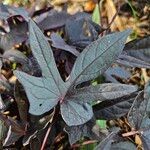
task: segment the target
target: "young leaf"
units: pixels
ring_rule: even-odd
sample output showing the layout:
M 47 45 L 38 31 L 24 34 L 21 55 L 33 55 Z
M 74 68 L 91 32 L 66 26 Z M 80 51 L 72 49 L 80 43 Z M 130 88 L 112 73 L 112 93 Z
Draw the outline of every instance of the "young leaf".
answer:
M 33 21 L 30 21 L 29 27 L 30 31 L 30 45 L 32 49 L 33 54 L 37 60 L 41 68 L 43 77 L 39 78 L 31 76 L 25 73 L 18 71 L 14 72 L 17 77 L 24 87 L 30 103 L 29 113 L 36 115 L 40 115 L 48 111 L 54 107 L 62 96 L 63 93 L 66 89 L 64 83 L 61 78 L 56 66 L 54 59 L 53 54 L 48 42 L 46 40 L 44 35 L 43 34 Z
M 114 61 L 119 55 L 122 51 L 124 47 L 124 44 L 127 38 L 131 31 L 129 30 L 125 30 L 127 31 L 111 34 L 104 37 L 100 38 L 92 43 L 84 49 L 84 51 L 80 54 L 75 63 L 73 68 L 68 82 L 72 83 L 73 81 L 76 85 L 78 84 L 92 79 L 103 73 Z

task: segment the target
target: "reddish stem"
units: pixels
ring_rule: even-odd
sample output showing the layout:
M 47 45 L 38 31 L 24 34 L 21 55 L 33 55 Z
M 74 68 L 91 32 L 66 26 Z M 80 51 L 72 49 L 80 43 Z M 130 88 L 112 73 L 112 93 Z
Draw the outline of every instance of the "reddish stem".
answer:
M 51 130 L 52 125 L 50 123 L 50 125 L 45 136 L 40 150 L 44 150 L 44 148 L 46 144 L 49 134 Z

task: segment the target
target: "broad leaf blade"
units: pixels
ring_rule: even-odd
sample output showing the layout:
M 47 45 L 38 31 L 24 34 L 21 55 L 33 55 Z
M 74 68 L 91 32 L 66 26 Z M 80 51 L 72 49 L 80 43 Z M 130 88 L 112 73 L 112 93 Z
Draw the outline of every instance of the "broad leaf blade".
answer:
M 130 33 L 130 30 L 125 30 L 127 31 L 112 34 L 98 39 L 99 40 L 95 41 L 88 46 L 83 51 L 79 56 L 76 61 L 72 70 L 69 81 L 70 83 L 75 82 L 76 85 L 83 82 L 90 80 L 97 77 L 99 75 L 103 73 L 114 61 L 117 57 L 122 51 L 124 47 L 124 42 L 125 44 L 126 39 Z
M 74 126 L 83 124 L 90 120 L 93 116 L 93 111 L 91 106 L 87 103 L 85 103 L 80 100 L 78 102 L 78 99 L 72 99 L 71 101 L 69 100 L 65 100 L 61 105 L 61 114 L 65 122 L 66 122 L 68 126 Z
M 48 42 L 45 37 L 41 31 L 37 26 L 31 19 L 29 24 L 30 38 L 30 45 L 35 58 L 37 59 L 38 63 L 39 64 L 42 71 L 43 78 L 44 77 L 46 77 L 53 78 L 58 85 L 63 83 L 63 82 L 57 69 L 56 64 L 54 59 L 53 54 L 51 47 L 50 47 Z
M 31 76 L 25 73 L 18 71 L 16 71 L 14 72 L 18 79 L 22 84 L 24 87 L 29 100 L 30 104 L 29 112 L 32 114 L 36 115 L 40 115 L 52 109 L 58 102 L 58 100 L 60 95 L 59 90 L 54 81 L 52 78 L 46 78 L 48 79 L 43 78 L 39 78 Z

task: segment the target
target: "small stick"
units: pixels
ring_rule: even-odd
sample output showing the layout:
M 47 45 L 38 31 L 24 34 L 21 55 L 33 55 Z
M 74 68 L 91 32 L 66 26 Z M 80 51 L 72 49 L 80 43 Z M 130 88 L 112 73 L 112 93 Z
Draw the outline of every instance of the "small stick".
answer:
M 125 137 L 131 136 L 139 133 L 139 131 L 130 131 L 132 132 L 123 133 L 122 136 Z
M 40 150 L 44 150 L 44 148 L 46 144 L 48 137 L 52 127 L 52 125 L 51 123 L 47 131 L 45 136 Z
M 72 148 L 76 148 L 82 146 L 95 143 L 99 141 L 95 140 L 88 140 L 90 141 L 86 141 L 81 144 L 76 144 L 72 145 Z

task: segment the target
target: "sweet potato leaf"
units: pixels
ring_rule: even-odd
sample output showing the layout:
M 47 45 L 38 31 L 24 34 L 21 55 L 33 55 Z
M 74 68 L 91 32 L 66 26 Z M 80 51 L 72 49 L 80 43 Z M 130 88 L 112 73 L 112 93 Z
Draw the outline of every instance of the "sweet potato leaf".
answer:
M 66 22 L 65 29 L 66 33 L 68 37 L 68 42 L 72 45 L 76 46 L 77 48 L 82 49 L 84 48 L 92 42 L 96 40 L 98 38 L 98 34 L 97 29 L 97 27 L 99 31 L 100 26 L 90 20 L 89 18 L 81 16 L 84 14 L 80 14 L 82 15 L 71 20 L 69 20 Z
M 130 124 L 131 124 L 134 129 L 138 130 L 142 128 L 149 127 L 150 125 L 149 113 L 150 107 L 150 82 L 148 82 L 145 87 L 144 92 L 143 91 L 139 92 L 139 93 L 136 98 L 129 112 L 128 116 L 128 120 Z
M 149 150 L 150 130 L 150 117 L 149 113 L 150 109 L 150 80 L 146 85 L 144 91 L 145 92 L 141 91 L 136 98 L 129 112 L 128 116 L 128 120 L 130 124 L 134 130 L 138 131 L 139 134 L 141 138 L 144 150 Z
M 94 86 L 90 86 L 82 88 L 77 89 L 72 91 L 69 91 L 64 100 L 64 103 L 61 104 L 61 112 L 62 116 L 65 121 L 69 126 L 83 124 L 83 122 L 86 122 L 92 118 L 93 114 L 93 112 L 90 105 L 92 105 L 92 103 L 99 101 L 110 101 L 111 105 L 113 103 L 114 99 L 120 99 L 116 102 L 118 103 L 122 100 L 121 97 L 132 93 L 138 90 L 136 86 L 120 84 L 106 83 L 107 84 L 103 84 Z M 75 120 L 74 118 L 76 118 L 76 122 Z
M 62 84 L 63 82 L 57 69 L 53 54 L 51 47 L 50 47 L 48 42 L 42 32 L 32 20 L 30 20 L 29 26 L 30 38 L 29 36 L 30 42 L 30 44 L 32 51 L 33 54 L 41 68 L 43 77 L 46 77 L 53 78 L 53 79 L 56 83 L 56 85 L 59 81 L 59 84 Z
M 93 117 L 93 111 L 91 105 L 87 104 L 89 103 L 82 102 L 82 99 L 72 99 L 71 101 L 69 100 L 65 100 L 61 105 L 61 114 L 65 122 L 70 126 L 83 124 L 88 121 Z
M 22 7 L 15 7 L 2 4 L 0 4 L 0 12 L 1 14 L 0 19 L 2 19 L 7 20 L 9 17 L 16 16 L 20 15 L 21 16 L 27 21 L 29 20 L 29 15 L 27 11 Z
M 124 47 L 124 52 L 128 55 L 136 58 L 140 60 L 144 61 L 148 63 L 150 63 L 149 56 L 150 58 L 150 46 L 149 39 L 150 41 L 150 36 L 148 36 L 141 39 L 138 39 L 130 42 L 126 44 L 125 49 Z
M 132 41 L 128 43 L 127 43 L 125 47 L 122 55 L 120 55 L 119 59 L 117 61 L 122 64 L 128 66 L 135 67 L 146 68 L 150 68 L 150 59 L 149 61 L 150 55 L 150 46 L 149 39 L 150 41 L 150 36 L 147 36 L 147 37 L 140 39 Z
M 121 79 L 121 82 L 123 80 L 127 80 L 130 76 L 131 78 L 131 73 L 123 68 L 118 66 L 113 66 L 115 67 L 111 67 L 106 70 L 104 74 L 105 78 L 105 80 L 110 82 L 117 83 L 121 83 L 116 79 Z
M 117 99 L 108 100 L 104 101 L 93 106 L 94 114 L 97 119 L 103 119 L 107 120 L 116 119 L 123 116 L 128 113 L 129 110 L 132 105 L 132 104 L 134 100 L 137 95 L 137 92 L 133 93 L 131 93 L 127 95 L 125 95 L 121 97 L 115 98 Z
M 95 42 L 94 42 L 89 46 L 81 53 L 77 59 L 69 80 L 68 82 L 64 82 L 61 78 L 56 66 L 52 51 L 45 37 L 41 31 L 34 22 L 30 20 L 29 24 L 30 42 L 31 49 L 34 56 L 37 60 L 42 72 L 42 77 L 35 77 L 19 71 L 14 72 L 17 77 L 22 84 L 25 90 L 29 100 L 30 105 L 29 112 L 35 115 L 40 115 L 48 111 L 54 107 L 60 101 L 60 105 L 61 113 L 62 117 L 68 126 L 80 125 L 85 123 L 90 120 L 93 116 L 93 112 L 91 104 L 94 100 L 99 100 L 99 95 L 95 92 L 103 91 L 104 86 L 106 91 L 110 88 L 108 91 L 119 89 L 124 90 L 120 92 L 113 93 L 114 98 L 118 94 L 126 94 L 134 91 L 137 89 L 134 87 L 128 87 L 131 91 L 129 92 L 124 85 L 117 85 L 108 88 L 108 85 L 102 85 L 102 88 L 98 88 L 101 86 L 94 87 L 92 86 L 82 89 L 74 89 L 78 92 L 72 93 L 72 87 L 77 84 L 81 81 L 86 81 L 95 78 L 98 74 L 103 72 L 115 59 L 121 52 L 124 46 L 125 39 L 130 34 L 130 30 L 125 31 L 120 33 L 115 33 L 99 39 Z M 101 98 L 104 97 L 103 100 L 111 99 L 109 98 L 113 95 L 104 93 Z M 83 94 L 82 90 L 87 92 L 87 94 Z M 80 81 L 76 83 L 79 77 Z M 80 64 L 81 61 L 84 64 Z M 95 94 L 92 94 L 94 90 Z M 93 50 L 95 51 L 93 55 Z
M 127 31 L 111 34 L 106 36 L 98 39 L 85 48 L 83 52 L 79 55 L 75 63 L 73 68 L 68 82 L 72 83 L 73 82 L 74 82 L 76 86 L 78 84 L 92 79 L 103 73 L 114 61 L 119 55 L 122 51 L 124 47 L 124 44 L 127 38 L 131 31 L 129 30 L 125 30 Z
M 150 139 L 150 127 L 145 130 L 142 130 L 141 139 L 144 150 L 149 150 L 150 146 L 150 141 L 149 143 Z
M 66 95 L 67 100 L 71 101 L 71 99 L 82 99 L 83 102 L 92 104 L 95 100 L 95 102 L 100 101 L 113 100 L 117 98 L 121 98 L 123 96 L 130 94 L 138 90 L 137 86 L 124 84 L 114 83 L 102 83 L 104 84 L 99 84 L 95 86 L 92 85 L 81 88 L 75 89 L 68 92 L 70 94 Z
M 23 22 L 18 23 L 14 25 L 12 24 L 10 24 L 11 28 L 10 27 L 10 32 L 3 34 L 5 35 L 0 35 L 0 48 L 4 50 L 3 51 L 9 50 L 10 49 L 15 45 L 20 43 L 26 40 L 27 38 L 27 22 L 23 21 Z
M 78 56 L 79 54 L 79 52 L 74 48 L 76 47 L 72 47 L 65 43 L 65 41 L 60 37 L 62 36 L 57 35 L 59 34 L 53 33 L 51 34 L 52 46 L 59 49 L 62 49 L 73 54 L 73 55 Z
M 38 22 L 40 28 L 44 30 L 53 29 L 58 28 L 64 26 L 67 21 L 67 20 L 71 18 L 71 15 L 70 15 L 63 11 L 64 12 L 58 12 L 54 10 L 51 10 L 43 20 L 37 21 L 35 22 Z
M 34 77 L 27 74 L 19 71 L 15 71 L 15 74 L 23 85 L 26 91 L 26 93 L 29 99 L 30 104 L 30 108 L 29 111 L 31 114 L 40 115 L 48 111 L 54 107 L 58 102 L 61 95 L 66 88 L 65 89 L 64 83 L 61 78 L 56 66 L 51 48 L 50 47 L 43 34 L 33 21 L 30 21 L 30 26 L 29 24 L 30 30 L 30 45 L 32 49 L 33 54 L 37 60 L 41 68 L 43 77 L 41 78 Z

